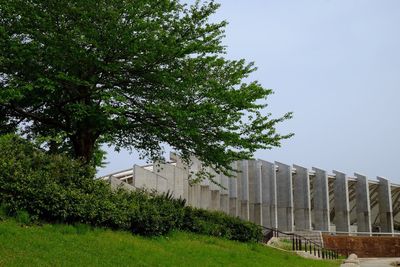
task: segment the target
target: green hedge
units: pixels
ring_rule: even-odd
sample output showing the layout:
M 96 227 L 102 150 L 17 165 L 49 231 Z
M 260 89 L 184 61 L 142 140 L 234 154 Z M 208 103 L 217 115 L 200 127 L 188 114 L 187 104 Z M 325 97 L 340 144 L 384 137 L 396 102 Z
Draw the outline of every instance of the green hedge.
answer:
M 31 219 L 73 224 L 80 223 L 116 229 L 130 230 L 134 233 L 145 235 L 160 235 L 165 234 L 174 229 L 190 231 L 203 234 L 218 236 L 241 241 L 261 241 L 261 229 L 255 225 L 227 215 L 222 213 L 184 207 L 184 201 L 174 199 L 168 194 L 158 195 L 143 191 L 129 192 L 123 189 L 113 190 L 107 182 L 94 180 L 94 170 L 89 167 L 82 166 L 80 162 L 61 155 L 50 155 L 25 140 L 13 135 L 0 136 L 0 202 L 10 215 L 18 215 L 24 210 L 30 215 Z
M 244 241 L 260 241 L 262 238 L 262 234 L 259 227 L 253 223 L 239 219 L 240 218 L 230 216 L 222 212 L 199 209 L 188 206 L 185 209 L 185 214 L 182 228 L 189 231 L 204 234 L 215 236 L 219 236 L 233 240 Z

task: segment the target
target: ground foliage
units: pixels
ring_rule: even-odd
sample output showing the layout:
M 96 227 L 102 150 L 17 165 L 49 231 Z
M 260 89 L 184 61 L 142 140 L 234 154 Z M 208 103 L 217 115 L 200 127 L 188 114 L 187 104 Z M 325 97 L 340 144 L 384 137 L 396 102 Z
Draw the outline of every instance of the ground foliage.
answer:
M 275 129 L 276 124 L 291 117 L 290 113 L 274 119 L 267 113 L 265 100 L 272 92 L 255 81 L 243 82 L 255 69 L 254 65 L 243 60 L 229 60 L 223 57 L 226 49 L 222 44 L 226 22 L 212 22 L 208 19 L 217 11 L 219 5 L 213 2 L 196 1 L 194 5 L 187 5 L 178 0 L 140 0 L 136 1 L 104 0 L 60 0 L 56 1 L 40 0 L 0 0 L 0 123 L 2 131 L 14 131 L 18 129 L 26 136 L 38 140 L 54 152 L 66 152 L 87 162 L 93 161 L 94 154 L 101 158 L 95 147 L 102 143 L 114 144 L 118 148 L 136 149 L 143 156 L 154 160 L 162 158 L 163 144 L 167 144 L 177 151 L 183 159 L 189 162 L 191 156 L 197 156 L 206 166 L 210 166 L 219 171 L 228 172 L 232 161 L 250 158 L 257 149 L 267 149 L 280 145 L 280 141 L 291 136 L 278 134 Z
M 114 229 L 129 230 L 134 233 L 149 236 L 165 235 L 172 230 L 184 230 L 242 241 L 259 241 L 262 237 L 260 228 L 254 224 L 216 212 L 212 212 L 185 207 L 185 201 L 181 199 L 173 199 L 170 194 L 158 194 L 139 190 L 130 192 L 122 189 L 112 190 L 107 182 L 93 179 L 93 169 L 79 161 L 73 160 L 61 155 L 50 155 L 26 141 L 14 135 L 5 135 L 0 137 L 0 202 L 1 210 L 6 210 L 7 214 L 16 217 L 19 221 L 24 223 L 45 221 L 54 223 L 83 224 Z

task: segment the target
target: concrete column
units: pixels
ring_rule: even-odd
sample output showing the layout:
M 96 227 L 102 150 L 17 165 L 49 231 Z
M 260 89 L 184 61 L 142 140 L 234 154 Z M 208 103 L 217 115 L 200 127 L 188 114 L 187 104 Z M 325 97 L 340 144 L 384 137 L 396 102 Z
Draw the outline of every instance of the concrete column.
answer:
M 378 195 L 379 215 L 381 231 L 384 232 L 392 233 L 394 232 L 393 213 L 391 190 L 390 182 L 386 179 L 382 177 L 378 177 L 379 184 Z
M 274 163 L 278 166 L 278 170 L 276 174 L 277 188 L 277 209 L 278 225 L 278 229 L 282 231 L 289 231 L 289 232 L 294 230 L 293 206 L 293 202 L 292 173 L 292 168 L 288 165 L 277 162 Z
M 296 172 L 293 178 L 293 185 L 294 189 L 293 191 L 294 213 L 294 217 L 295 227 L 296 231 L 301 230 L 312 230 L 311 223 L 311 211 L 310 188 L 310 182 L 308 169 L 297 165 L 294 165 Z
M 227 214 L 229 214 L 229 178 L 223 174 L 221 174 L 221 184 L 223 188 L 221 188 L 220 195 L 220 210 Z
M 220 189 L 219 183 L 221 182 L 221 175 L 217 173 L 214 169 L 210 168 L 207 169 L 207 170 L 213 177 L 212 176 L 213 181 L 210 181 L 210 189 L 213 191 L 220 191 L 221 187 Z
M 221 175 L 217 173 L 216 172 L 214 169 L 210 168 L 208 168 L 208 172 L 214 177 L 212 177 L 213 181 L 210 181 L 211 199 L 211 210 L 220 210 L 220 189 L 221 189 L 219 185 L 221 181 Z
M 176 198 L 183 197 L 183 182 L 184 170 L 177 167 L 173 165 L 160 163 L 154 163 L 153 166 L 153 172 L 157 175 L 165 178 L 166 185 L 158 185 L 157 191 L 161 192 L 165 192 L 169 191 Z M 158 178 L 158 182 L 159 182 L 163 179 Z
M 187 175 L 188 175 L 186 170 L 172 165 L 169 165 L 173 167 L 174 173 L 174 196 L 177 198 L 182 198 L 187 199 L 187 195 L 186 192 L 185 187 L 187 187 Z
M 186 201 L 186 203 L 188 203 L 189 195 L 189 185 L 190 187 L 189 182 L 189 174 L 187 169 L 182 169 L 184 170 L 183 179 L 183 197 Z
M 262 225 L 269 228 L 278 228 L 277 211 L 277 198 L 276 193 L 277 189 L 276 178 L 276 168 L 275 164 L 266 161 L 260 160 L 261 164 L 261 168 L 262 196 Z
M 238 175 L 239 179 L 238 182 L 238 186 L 239 212 L 239 217 L 245 220 L 249 220 L 249 210 L 248 183 L 248 162 L 247 160 L 243 160 L 238 162 L 238 167 L 239 171 Z
M 345 232 L 350 232 L 350 216 L 349 199 L 348 184 L 348 180 L 345 174 L 337 171 L 332 171 L 335 175 L 334 186 L 334 208 L 335 212 L 334 223 L 336 227 L 336 231 Z
M 190 175 L 191 180 L 192 179 L 196 177 L 196 173 L 202 168 L 202 165 L 200 161 L 194 157 L 191 157 L 191 161 L 190 166 L 187 166 L 175 153 L 171 153 L 170 158 L 175 161 L 176 161 L 176 165 L 179 167 L 184 167 L 184 168 L 187 172 L 188 180 Z M 189 179 L 187 182 L 188 190 L 188 203 L 189 205 L 197 208 L 201 208 L 202 207 L 201 202 L 201 187 L 200 183 L 190 185 Z
M 356 203 L 357 225 L 357 232 L 372 232 L 371 221 L 370 199 L 369 192 L 369 186 L 368 181 L 366 176 L 355 173 L 355 177 L 357 178 L 356 187 Z
M 210 210 L 212 206 L 212 198 L 211 191 L 209 185 L 201 185 L 200 188 L 200 206 L 203 210 L 204 209 Z
M 229 214 L 229 196 L 227 195 L 220 195 L 220 211 L 225 212 L 223 213 Z
M 189 166 L 187 166 L 177 154 L 171 151 L 169 156 L 171 161 L 174 162 L 175 162 L 175 166 L 183 170 L 183 196 L 182 196 L 186 201 L 187 204 L 189 204 L 189 193 L 190 189 L 189 180 Z
M 199 184 L 195 184 L 193 185 L 189 185 L 188 196 L 189 201 L 188 202 L 189 205 L 195 207 L 200 208 L 201 206 L 201 202 L 200 204 L 201 198 L 201 187 Z
M 221 199 L 220 198 L 220 192 L 216 190 L 211 190 L 211 210 L 215 210 L 216 211 L 220 210 Z
M 261 167 L 260 163 L 256 160 L 248 160 L 248 170 L 249 202 L 249 220 L 255 223 L 260 225 L 262 224 L 261 219 Z
M 329 194 L 328 181 L 328 177 L 325 171 L 317 168 L 312 168 L 315 172 L 315 177 L 313 185 L 314 197 L 313 204 L 314 202 L 314 230 L 325 231 L 329 231 L 330 223 Z
M 238 177 L 239 173 L 234 173 L 235 176 L 229 178 L 229 214 L 236 217 L 237 215 L 238 217 L 238 185 L 237 187 Z M 237 169 L 237 162 L 234 162 L 232 167 L 235 169 Z

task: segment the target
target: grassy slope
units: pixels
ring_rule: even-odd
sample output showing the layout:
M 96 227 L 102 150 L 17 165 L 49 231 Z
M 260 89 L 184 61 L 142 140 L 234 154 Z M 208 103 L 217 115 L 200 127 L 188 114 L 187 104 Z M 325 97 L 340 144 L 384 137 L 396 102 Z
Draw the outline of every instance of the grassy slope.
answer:
M 98 229 L 91 230 L 84 227 L 77 227 L 62 225 L 22 226 L 11 220 L 0 222 L 0 266 L 192 266 L 274 266 L 287 267 L 294 266 L 298 267 L 305 266 L 339 266 L 338 262 L 328 261 L 316 261 L 303 259 L 294 255 L 257 244 L 248 244 L 230 241 L 188 233 L 179 232 L 173 233 L 166 237 L 150 238 L 134 236 L 129 233 Z

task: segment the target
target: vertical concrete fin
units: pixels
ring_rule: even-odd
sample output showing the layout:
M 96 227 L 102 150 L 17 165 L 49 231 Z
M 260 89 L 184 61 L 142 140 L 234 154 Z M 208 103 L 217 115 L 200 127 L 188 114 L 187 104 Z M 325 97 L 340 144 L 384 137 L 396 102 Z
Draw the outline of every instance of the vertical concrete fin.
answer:
M 238 188 L 237 184 L 238 180 L 237 175 L 238 177 L 238 173 L 234 173 L 233 175 L 234 175 L 233 177 L 229 177 L 229 196 L 231 198 L 238 198 Z M 237 168 L 236 165 L 237 167 L 236 161 L 233 165 L 233 168 Z
M 203 209 L 211 210 L 212 206 L 212 196 L 210 188 L 208 185 L 201 185 L 200 188 L 200 207 Z
M 391 187 L 390 182 L 386 179 L 382 177 L 377 177 L 377 178 L 379 182 L 378 197 L 379 207 L 379 215 L 381 231 L 384 232 L 393 233 L 394 231 L 394 225 L 393 220 L 394 220 L 391 191 Z
M 240 172 L 238 174 L 239 179 L 238 181 L 239 189 L 238 187 L 239 199 L 239 217 L 245 220 L 249 220 L 249 200 L 248 173 L 248 161 L 246 160 L 242 160 L 238 162 L 238 168 Z
M 355 177 L 357 178 L 356 185 L 356 202 L 357 224 L 357 232 L 372 232 L 371 221 L 370 198 L 369 195 L 369 186 L 367 177 L 361 174 L 355 173 Z
M 221 175 L 221 186 L 224 188 L 221 188 L 221 194 L 224 195 L 229 195 L 229 179 L 226 175 L 222 174 Z
M 334 184 L 334 208 L 335 212 L 334 223 L 336 227 L 336 231 L 346 232 L 350 232 L 350 216 L 349 199 L 348 184 L 348 180 L 347 175 L 343 173 L 338 171 L 332 171 L 335 175 Z
M 330 219 L 329 198 L 328 177 L 326 171 L 312 167 L 315 172 L 315 176 L 313 185 L 314 197 L 313 204 L 314 202 L 314 230 L 325 231 L 330 231 Z
M 238 185 L 237 187 L 238 179 L 238 174 L 240 173 L 235 172 L 234 174 L 233 172 L 234 177 L 229 177 L 229 214 L 233 216 L 238 216 Z M 237 164 L 237 162 L 233 162 L 235 163 L 232 163 L 232 168 L 236 170 L 238 169 Z
M 248 183 L 249 205 L 249 220 L 257 224 L 261 224 L 261 166 L 257 160 L 248 160 Z
M 155 175 L 163 177 L 165 177 L 165 185 L 161 185 L 160 181 L 161 181 L 158 177 L 157 180 L 158 180 L 157 189 L 161 192 L 167 192 L 167 191 L 171 192 L 174 196 L 175 197 L 179 197 L 177 196 L 179 195 L 175 194 L 176 190 L 175 185 L 175 170 L 176 166 L 171 165 L 158 162 L 154 162 L 156 163 L 153 163 L 152 171 Z M 160 190 L 164 187 L 165 190 Z
M 301 230 L 311 230 L 311 212 L 310 189 L 310 182 L 308 169 L 298 165 L 294 165 L 296 172 L 293 178 L 293 188 L 296 190 L 293 190 L 294 214 L 295 227 L 296 231 Z
M 209 168 L 209 171 L 212 176 L 213 174 L 213 178 L 214 182 L 210 182 L 210 189 L 213 191 L 220 191 L 221 188 L 219 187 L 221 186 L 217 185 L 221 183 L 221 175 L 214 170 L 213 168 Z
M 277 192 L 276 175 L 276 168 L 275 164 L 262 160 L 260 160 L 261 164 L 261 168 L 262 172 L 261 171 L 262 194 L 262 225 L 266 227 L 273 228 L 278 228 L 277 209 L 277 197 L 276 190 Z
M 284 231 L 294 231 L 293 204 L 293 197 L 292 174 L 292 170 L 291 166 L 281 163 L 275 161 L 275 165 L 279 168 L 276 174 L 277 190 L 277 205 L 278 225 L 278 229 Z
M 222 174 L 221 175 L 221 186 L 224 188 L 221 188 L 220 195 L 220 210 L 226 213 L 227 214 L 229 214 L 229 179 L 226 175 Z

